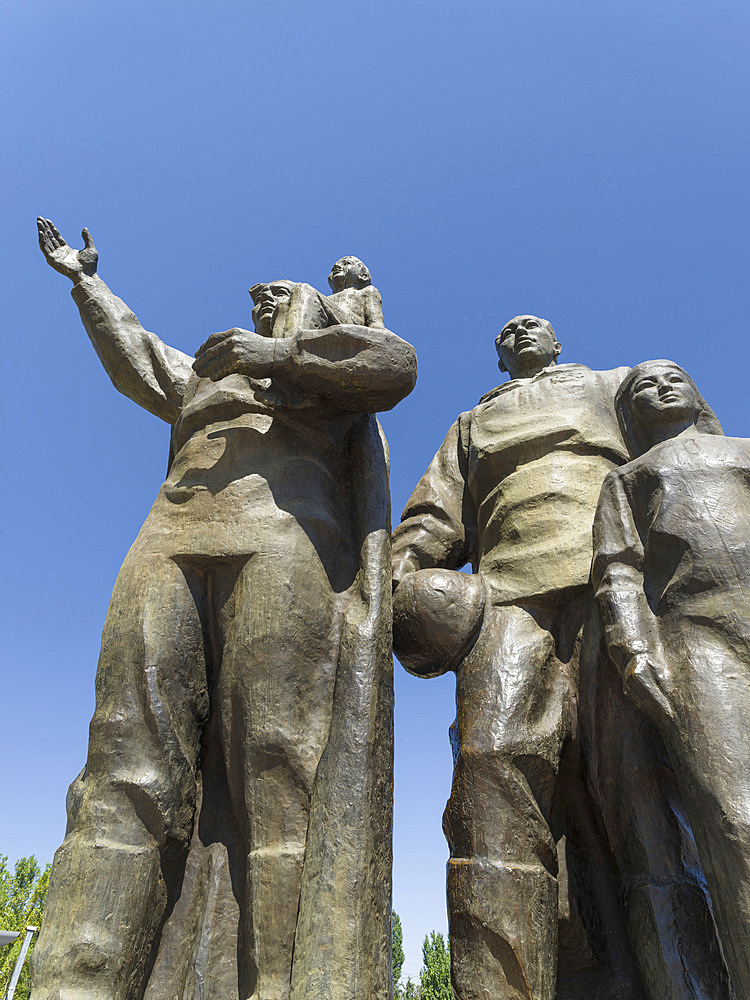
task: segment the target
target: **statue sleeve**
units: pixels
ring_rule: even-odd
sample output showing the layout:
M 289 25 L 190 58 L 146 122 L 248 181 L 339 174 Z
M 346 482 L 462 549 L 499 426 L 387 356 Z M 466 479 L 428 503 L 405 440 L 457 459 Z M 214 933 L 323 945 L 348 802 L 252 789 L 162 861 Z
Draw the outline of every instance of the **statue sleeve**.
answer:
M 372 413 L 389 410 L 411 392 L 416 381 L 417 370 L 416 355 L 412 346 L 389 331 L 352 325 L 335 325 L 324 329 L 302 330 L 292 337 L 292 351 L 289 366 L 278 377 L 307 395 L 315 395 L 326 400 L 335 408 L 345 412 Z
M 135 315 L 122 300 L 115 296 L 98 276 L 84 278 L 74 286 L 71 294 L 79 309 L 83 324 L 102 364 L 116 388 L 144 408 L 172 425 L 178 418 L 187 382 L 192 374 L 192 359 L 187 355 L 163 343 L 156 335 L 145 330 Z
M 450 429 L 440 448 L 410 497 L 403 514 L 401 523 L 393 534 L 393 582 L 398 583 L 408 574 L 419 570 L 439 567 L 456 570 L 471 562 L 475 567 L 477 562 L 476 527 L 476 516 L 466 480 L 466 462 L 468 435 L 470 430 L 469 415 L 463 413 Z
M 648 603 L 644 589 L 644 550 L 635 521 L 630 497 L 620 470 L 613 470 L 604 481 L 594 523 L 594 554 L 592 572 L 592 580 L 598 603 L 603 628 L 610 654 L 618 669 L 623 672 L 629 661 L 638 653 L 660 655 L 661 646 L 657 621 Z

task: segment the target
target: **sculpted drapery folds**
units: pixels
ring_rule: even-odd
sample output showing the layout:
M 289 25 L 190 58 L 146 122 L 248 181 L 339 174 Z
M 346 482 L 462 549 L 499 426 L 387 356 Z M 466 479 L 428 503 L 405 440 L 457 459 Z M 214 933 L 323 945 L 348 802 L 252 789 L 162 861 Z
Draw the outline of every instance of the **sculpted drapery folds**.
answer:
M 87 766 L 70 789 L 68 834 L 55 859 L 45 924 L 35 954 L 33 1000 L 76 996 L 87 1000 L 184 999 L 208 996 L 262 1000 L 339 1000 L 388 995 L 390 987 L 390 839 L 392 779 L 392 684 L 390 659 L 389 510 L 386 448 L 374 413 L 394 406 L 413 388 L 417 367 L 412 347 L 384 328 L 380 299 L 360 261 L 334 266 L 335 294 L 325 297 L 307 285 L 282 280 L 252 287 L 256 333 L 236 328 L 210 337 L 192 359 L 148 332 L 96 274 L 97 253 L 86 230 L 84 251 L 71 250 L 49 220 L 39 220 L 40 245 L 49 263 L 74 281 L 73 296 L 92 342 L 114 386 L 172 426 L 169 474 L 118 576 L 105 624 Z
M 509 379 L 458 417 L 407 504 L 390 559 L 387 447 L 374 413 L 394 407 L 415 385 L 413 348 L 384 327 L 381 298 L 363 261 L 345 256 L 330 270 L 330 296 L 288 279 L 252 285 L 254 332 L 238 328 L 211 335 L 192 359 L 148 332 L 97 275 L 98 254 L 86 229 L 83 250 L 70 249 L 49 220 L 38 220 L 40 245 L 50 265 L 70 278 L 83 324 L 114 386 L 171 426 L 168 476 L 119 573 L 104 627 L 87 764 L 69 791 L 67 836 L 55 859 L 45 923 L 34 955 L 34 1000 L 350 1000 L 390 996 L 390 899 L 392 767 L 391 569 L 395 649 L 406 668 L 424 677 L 457 672 L 453 788 L 445 813 L 453 989 L 458 1000 L 568 1000 L 582 996 L 660 1000 L 729 1000 L 730 990 L 683 798 L 695 829 L 723 946 L 738 993 L 750 995 L 750 786 L 749 444 L 725 437 L 689 377 L 670 361 L 599 373 L 579 364 L 556 364 L 561 347 L 548 321 L 519 315 L 504 326 L 495 346 Z M 601 619 L 590 587 L 591 530 L 598 499 L 593 573 Z
M 594 970 L 606 971 L 611 986 L 642 996 L 639 978 L 651 999 L 700 997 L 690 976 L 696 962 L 711 968 L 709 978 L 724 997 L 724 973 L 713 936 L 695 938 L 712 925 L 703 894 L 683 876 L 680 841 L 663 818 L 668 809 L 663 788 L 643 803 L 622 801 L 620 811 L 629 821 L 630 853 L 619 857 L 621 884 L 617 886 L 607 842 L 581 776 L 578 703 L 582 642 L 588 647 L 586 673 L 597 675 L 596 621 L 589 583 L 592 521 L 604 476 L 628 459 L 614 409 L 614 394 L 628 369 L 596 372 L 580 364 L 556 364 L 560 346 L 548 321 L 521 315 L 506 324 L 496 342 L 501 366 L 512 379 L 485 395 L 474 409 L 459 416 L 411 497 L 393 537 L 394 648 L 405 667 L 424 677 L 455 669 L 457 716 L 452 732 L 454 755 L 453 788 L 443 821 L 451 853 L 447 875 L 453 987 L 458 1000 L 553 1000 L 558 989 L 603 989 Z M 648 911 L 627 908 L 623 919 L 617 898 L 635 878 L 640 886 L 659 882 L 667 891 Z M 639 746 L 642 760 L 653 769 L 658 752 L 647 734 L 618 731 L 617 715 L 610 710 L 608 739 Z M 558 918 L 569 902 L 558 895 L 558 876 L 580 882 L 577 911 L 566 915 L 558 942 Z M 626 797 L 639 780 L 628 774 L 618 782 Z M 667 831 L 669 839 L 651 850 L 655 827 Z M 681 907 L 687 897 L 699 917 L 681 918 Z M 676 882 L 686 893 L 671 907 Z M 626 945 L 625 919 L 636 960 Z M 567 967 L 557 968 L 558 947 Z M 472 575 L 457 572 L 470 562 Z M 625 758 L 610 750 L 609 761 Z
M 713 902 L 715 918 L 737 996 L 750 996 L 750 652 L 750 441 L 724 437 L 716 418 L 685 371 L 670 361 L 649 361 L 635 367 L 618 391 L 616 408 L 634 460 L 606 477 L 595 520 L 593 577 L 608 646 L 629 697 L 664 736 L 693 828 Z

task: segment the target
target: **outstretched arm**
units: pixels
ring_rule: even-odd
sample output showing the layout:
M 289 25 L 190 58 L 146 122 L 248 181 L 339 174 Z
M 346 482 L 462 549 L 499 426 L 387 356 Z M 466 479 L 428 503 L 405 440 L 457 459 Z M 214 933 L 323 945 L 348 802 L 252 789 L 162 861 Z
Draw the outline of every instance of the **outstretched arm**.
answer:
M 179 414 L 186 385 L 192 373 L 190 357 L 166 345 L 157 336 L 143 329 L 135 315 L 122 300 L 115 296 L 96 273 L 98 254 L 88 230 L 83 230 L 84 248 L 78 252 L 67 244 L 51 221 L 39 218 L 37 222 L 40 248 L 51 267 L 73 280 L 72 295 L 79 309 L 85 329 L 106 371 L 116 388 L 140 405 L 169 423 L 174 423 Z

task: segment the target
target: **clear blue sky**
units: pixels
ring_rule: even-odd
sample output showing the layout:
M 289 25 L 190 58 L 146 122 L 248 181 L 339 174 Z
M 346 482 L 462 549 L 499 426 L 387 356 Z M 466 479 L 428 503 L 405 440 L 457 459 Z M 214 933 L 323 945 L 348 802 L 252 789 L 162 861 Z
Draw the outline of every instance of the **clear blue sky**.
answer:
M 628 0 L 495 0 L 491 2 L 228 0 L 212 4 L 169 0 L 11 0 L 4 5 L 0 88 L 4 98 L 2 274 L 6 353 L 3 402 L 8 458 L 1 500 L 5 550 L 0 802 L 0 853 L 49 859 L 64 833 L 64 792 L 84 761 L 100 632 L 114 577 L 164 478 L 168 428 L 113 390 L 79 322 L 66 279 L 47 268 L 36 245 L 35 215 L 48 215 L 77 246 L 81 225 L 89 226 L 100 250 L 100 274 L 165 341 L 191 353 L 213 331 L 250 324 L 249 284 L 288 276 L 324 288 L 331 262 L 346 253 L 366 260 L 382 293 L 388 327 L 417 346 L 420 380 L 412 396 L 382 420 L 391 443 L 394 520 L 454 417 L 500 380 L 492 340 L 505 319 L 524 311 L 550 318 L 564 346 L 563 358 L 605 368 L 668 356 L 687 367 L 731 434 L 747 435 L 748 141 L 750 8 L 745 0 Z M 408 973 L 418 971 L 421 939 L 430 928 L 445 929 L 444 844 L 440 823 L 451 780 L 447 729 L 453 717 L 453 678 L 419 682 L 397 667 L 394 901 L 405 928 Z

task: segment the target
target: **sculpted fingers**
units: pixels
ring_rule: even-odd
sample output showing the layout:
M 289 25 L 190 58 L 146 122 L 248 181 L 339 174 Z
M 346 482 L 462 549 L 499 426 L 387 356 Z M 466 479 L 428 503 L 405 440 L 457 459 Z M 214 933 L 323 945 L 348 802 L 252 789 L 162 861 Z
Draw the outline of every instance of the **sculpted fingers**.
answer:
M 37 220 L 38 235 L 40 247 L 45 254 L 49 254 L 57 248 L 58 244 L 50 229 L 50 222 L 40 217 Z
M 49 231 L 49 221 L 41 217 L 37 217 L 37 224 L 40 237 L 45 239 L 48 243 L 52 237 Z
M 45 222 L 41 217 L 37 217 L 37 223 L 38 237 L 40 248 L 44 254 L 46 253 L 48 248 L 47 234 L 46 233 Z
M 193 365 L 193 369 L 199 376 L 214 379 L 222 377 L 230 371 L 234 360 L 235 348 L 231 341 L 227 339 L 225 335 L 219 335 L 224 339 L 214 340 L 212 346 L 207 346 L 212 338 L 209 338 L 196 354 L 196 359 Z
M 200 377 L 206 377 L 215 380 L 231 373 L 240 373 L 255 378 L 263 378 L 271 373 L 274 359 L 274 345 L 268 339 L 238 328 L 212 335 L 197 352 L 193 368 Z
M 49 233 L 57 248 L 59 248 L 67 245 L 65 240 L 62 237 L 59 231 L 52 222 L 50 219 L 45 220 Z
M 234 373 L 234 368 L 230 361 L 226 360 L 220 360 L 213 363 L 208 370 L 200 374 L 201 378 L 208 378 L 213 381 L 218 381 L 229 375 Z
M 214 381 L 218 380 L 236 371 L 236 364 L 230 355 L 224 354 L 207 358 L 203 357 L 194 361 L 193 368 L 198 376 L 202 378 L 208 378 Z
M 84 242 L 84 248 L 78 253 L 78 257 L 82 270 L 87 274 L 92 275 L 96 272 L 98 261 L 98 253 L 88 229 L 84 227 L 82 230 L 82 235 Z
M 51 220 L 39 217 L 37 223 L 40 247 L 50 265 L 63 273 L 67 273 L 66 260 L 73 253 Z
M 219 345 L 234 334 L 236 330 L 232 329 L 227 331 L 219 332 L 210 335 L 203 344 L 199 347 L 194 356 L 197 358 L 201 356 L 207 351 Z
M 85 245 L 83 249 L 78 251 L 70 247 L 65 241 L 51 220 L 38 217 L 37 225 L 40 247 L 48 263 L 56 270 L 76 282 L 84 275 L 94 275 L 97 269 L 98 255 L 88 230 L 84 229 L 83 234 Z

